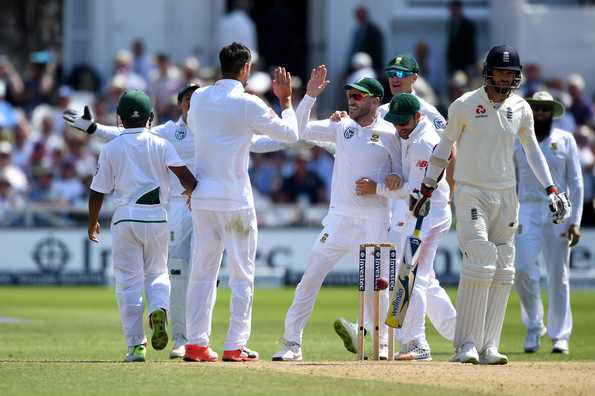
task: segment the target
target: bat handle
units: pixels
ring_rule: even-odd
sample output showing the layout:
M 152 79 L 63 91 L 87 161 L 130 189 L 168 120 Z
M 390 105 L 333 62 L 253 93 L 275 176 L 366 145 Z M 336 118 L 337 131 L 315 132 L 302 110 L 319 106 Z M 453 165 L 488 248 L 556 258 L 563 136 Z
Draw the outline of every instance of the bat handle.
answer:
M 424 217 L 422 216 L 417 216 L 417 218 L 414 231 L 414 236 L 415 236 L 419 238 L 421 234 L 422 222 L 423 224 Z

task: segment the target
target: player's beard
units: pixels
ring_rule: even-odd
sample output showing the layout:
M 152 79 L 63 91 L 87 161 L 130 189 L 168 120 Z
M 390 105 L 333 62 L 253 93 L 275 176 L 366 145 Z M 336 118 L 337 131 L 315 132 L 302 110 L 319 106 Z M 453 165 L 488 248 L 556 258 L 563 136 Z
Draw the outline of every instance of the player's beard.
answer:
M 536 136 L 537 140 L 541 142 L 549 136 L 551 130 L 552 122 L 553 122 L 552 118 L 547 118 L 543 120 L 535 120 L 534 124 Z
M 349 115 L 353 120 L 357 122 L 361 119 L 369 115 L 371 111 L 371 105 L 372 104 L 367 101 L 363 101 L 353 112 L 350 108 L 349 113 Z

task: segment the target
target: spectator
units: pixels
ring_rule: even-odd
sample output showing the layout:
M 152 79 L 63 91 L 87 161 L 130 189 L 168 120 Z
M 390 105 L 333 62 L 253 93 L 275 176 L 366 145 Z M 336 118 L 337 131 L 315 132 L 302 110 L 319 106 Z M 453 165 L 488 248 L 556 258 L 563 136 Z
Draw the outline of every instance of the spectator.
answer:
M 24 83 L 19 73 L 15 69 L 8 57 L 4 55 L 0 55 L 0 81 L 4 83 L 5 87 L 5 97 L 6 101 L 13 105 L 17 105 L 20 101 L 24 93 Z
M 357 81 L 365 77 L 376 78 L 376 73 L 373 68 L 372 59 L 367 53 L 363 52 L 357 52 L 352 56 L 351 65 L 352 73 L 346 78 L 346 83 L 352 83 Z
M 182 86 L 182 82 L 180 72 L 176 66 L 171 64 L 168 55 L 164 53 L 160 53 L 156 55 L 156 68 L 151 72 L 148 91 L 154 104 L 154 108 L 157 116 L 161 122 L 168 121 L 164 117 L 168 109 L 172 104 L 172 98 L 174 98 Z
M 54 55 L 48 51 L 39 51 L 31 54 L 29 66 L 29 76 L 24 83 L 23 108 L 29 115 L 35 107 L 42 103 L 49 103 L 51 94 L 54 89 L 55 81 L 55 72 L 56 66 L 54 62 Z
M 20 194 L 15 191 L 12 186 L 9 179 L 0 171 L 0 225 L 5 226 L 13 224 L 14 220 L 17 216 L 16 212 L 23 209 L 25 205 L 25 203 Z
M 33 169 L 33 181 L 30 193 L 29 194 L 29 200 L 34 203 L 45 206 L 57 206 L 59 202 L 57 191 L 55 187 L 53 171 L 50 167 L 42 165 Z
M 11 128 L 16 124 L 17 120 L 17 114 L 11 103 L 5 100 L 7 90 L 7 86 L 5 82 L 0 79 L 0 127 Z
M 200 75 L 200 62 L 198 58 L 191 56 L 185 59 L 182 65 L 182 86 L 189 85 L 196 82 L 199 86 L 204 86 L 205 82 L 201 80 Z
M 27 178 L 23 171 L 19 167 L 12 165 L 11 159 L 13 147 L 11 143 L 6 141 L 0 141 L 0 172 L 8 181 L 12 187 L 19 193 L 23 193 L 27 191 L 28 187 L 28 183 Z
M 136 74 L 142 77 L 145 81 L 149 80 L 150 73 L 153 67 L 150 57 L 146 54 L 144 44 L 141 39 L 135 39 L 132 44 L 132 53 L 133 57 L 132 64 L 132 71 Z
M 571 96 L 572 102 L 568 110 L 573 116 L 577 126 L 585 125 L 592 126 L 594 113 L 593 110 L 593 102 L 583 93 L 586 85 L 582 76 L 578 74 L 572 74 L 567 78 L 568 88 L 568 92 Z
M 13 139 L 12 164 L 18 167 L 26 174 L 30 174 L 29 161 L 33 147 L 33 143 L 30 138 L 31 134 L 31 129 L 29 124 L 25 117 L 22 117 L 13 129 L 13 133 L 14 139 Z
M 272 152 L 274 153 L 262 154 L 256 154 L 252 155 L 252 168 L 250 172 L 250 177 L 253 184 L 260 194 L 270 197 L 276 197 L 280 190 L 282 181 L 281 170 L 283 166 L 284 158 L 283 154 L 280 152 Z
M 384 55 L 384 37 L 382 31 L 377 25 L 370 21 L 367 8 L 360 6 L 355 9 L 354 15 L 357 22 L 357 26 L 354 32 L 348 57 L 350 63 L 352 58 L 356 53 L 361 52 L 367 53 L 371 57 L 373 66 L 377 74 L 382 74 L 382 66 L 385 62 Z M 348 65 L 347 70 L 351 69 Z
M 311 159 L 309 151 L 304 151 L 299 154 L 295 160 L 293 172 L 288 176 L 284 178 L 280 194 L 280 201 L 287 203 L 300 203 L 305 201 L 311 204 L 315 204 L 328 202 L 324 183 L 316 173 L 308 169 L 308 161 Z
M 320 147 L 316 146 L 311 149 L 312 158 L 308 164 L 308 169 L 313 172 L 323 181 L 325 190 L 325 196 L 330 198 L 330 194 L 332 179 L 332 175 L 334 163 L 334 158 L 327 151 Z
M 132 53 L 126 50 L 119 50 L 116 54 L 114 68 L 114 77 L 123 75 L 126 89 L 135 90 L 145 90 L 147 84 L 145 79 L 141 76 L 133 71 L 132 67 L 133 57 Z
M 583 225 L 595 225 L 595 213 L 594 209 L 595 187 L 595 132 L 587 126 L 581 126 L 576 132 L 574 136 L 577 144 L 579 158 L 582 169 L 584 188 L 584 198 Z
M 529 63 L 524 66 L 524 75 L 525 79 L 520 89 L 520 95 L 524 97 L 531 97 L 535 92 L 545 90 L 546 88 L 541 76 L 541 70 L 538 64 L 534 63 Z
M 250 16 L 250 12 L 253 6 L 253 2 L 249 0 L 236 0 L 232 2 L 231 11 L 220 19 L 217 27 L 216 40 L 217 48 L 221 48 L 234 42 L 242 43 L 253 51 L 258 51 L 258 42 L 256 26 Z
M 458 0 L 452 0 L 449 7 L 450 17 L 448 24 L 447 63 L 448 65 L 448 70 L 450 74 L 457 70 L 462 70 L 469 74 L 473 71 L 474 65 L 476 58 L 476 29 L 474 23 L 464 15 L 462 1 Z
M 84 192 L 84 188 L 82 182 L 77 176 L 76 170 L 73 161 L 63 161 L 60 168 L 60 177 L 55 181 L 54 186 L 56 190 L 56 198 L 59 202 L 59 206 L 71 206 L 83 196 Z

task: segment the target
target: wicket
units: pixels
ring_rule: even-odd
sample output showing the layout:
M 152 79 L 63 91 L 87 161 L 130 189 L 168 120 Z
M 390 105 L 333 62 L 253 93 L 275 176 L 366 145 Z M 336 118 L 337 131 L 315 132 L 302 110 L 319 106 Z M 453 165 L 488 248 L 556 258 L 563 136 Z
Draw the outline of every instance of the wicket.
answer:
M 365 281 L 367 249 L 372 247 L 374 259 L 373 278 L 374 296 L 372 317 L 373 315 L 372 348 L 372 360 L 379 360 L 380 340 L 380 289 L 377 284 L 381 274 L 381 248 L 389 248 L 389 293 L 393 291 L 395 286 L 396 272 L 396 262 L 397 256 L 394 244 L 388 243 L 367 243 L 365 244 L 360 244 L 359 255 L 359 306 L 358 329 L 358 352 L 357 356 L 358 360 L 364 360 L 364 322 L 365 302 L 366 280 Z M 388 360 L 394 360 L 394 329 L 389 327 L 388 330 Z

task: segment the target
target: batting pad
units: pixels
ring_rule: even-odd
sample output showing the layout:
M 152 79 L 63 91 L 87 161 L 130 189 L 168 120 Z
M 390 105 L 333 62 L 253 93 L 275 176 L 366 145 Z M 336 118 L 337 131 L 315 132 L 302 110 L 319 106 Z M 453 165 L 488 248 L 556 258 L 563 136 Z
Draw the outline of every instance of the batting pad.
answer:
M 497 250 L 493 243 L 482 240 L 473 240 L 463 244 L 464 255 L 461 276 L 457 293 L 457 316 L 454 341 L 454 347 L 459 348 L 464 344 L 469 342 L 478 347 L 483 345 L 486 314 L 490 287 L 496 268 Z
M 177 340 L 186 340 L 186 326 L 185 314 L 186 306 L 186 299 L 188 282 L 189 262 L 186 260 L 169 257 L 168 260 L 169 277 L 171 282 L 170 303 L 170 319 L 172 331 L 172 339 Z
M 493 282 L 489 290 L 485 327 L 485 337 L 482 346 L 479 350 L 481 352 L 490 347 L 498 347 L 499 345 L 502 328 L 509 296 L 512 285 L 514 281 L 514 260 L 515 248 L 511 245 L 501 245 L 497 247 L 498 256 L 497 259 L 497 266 Z

